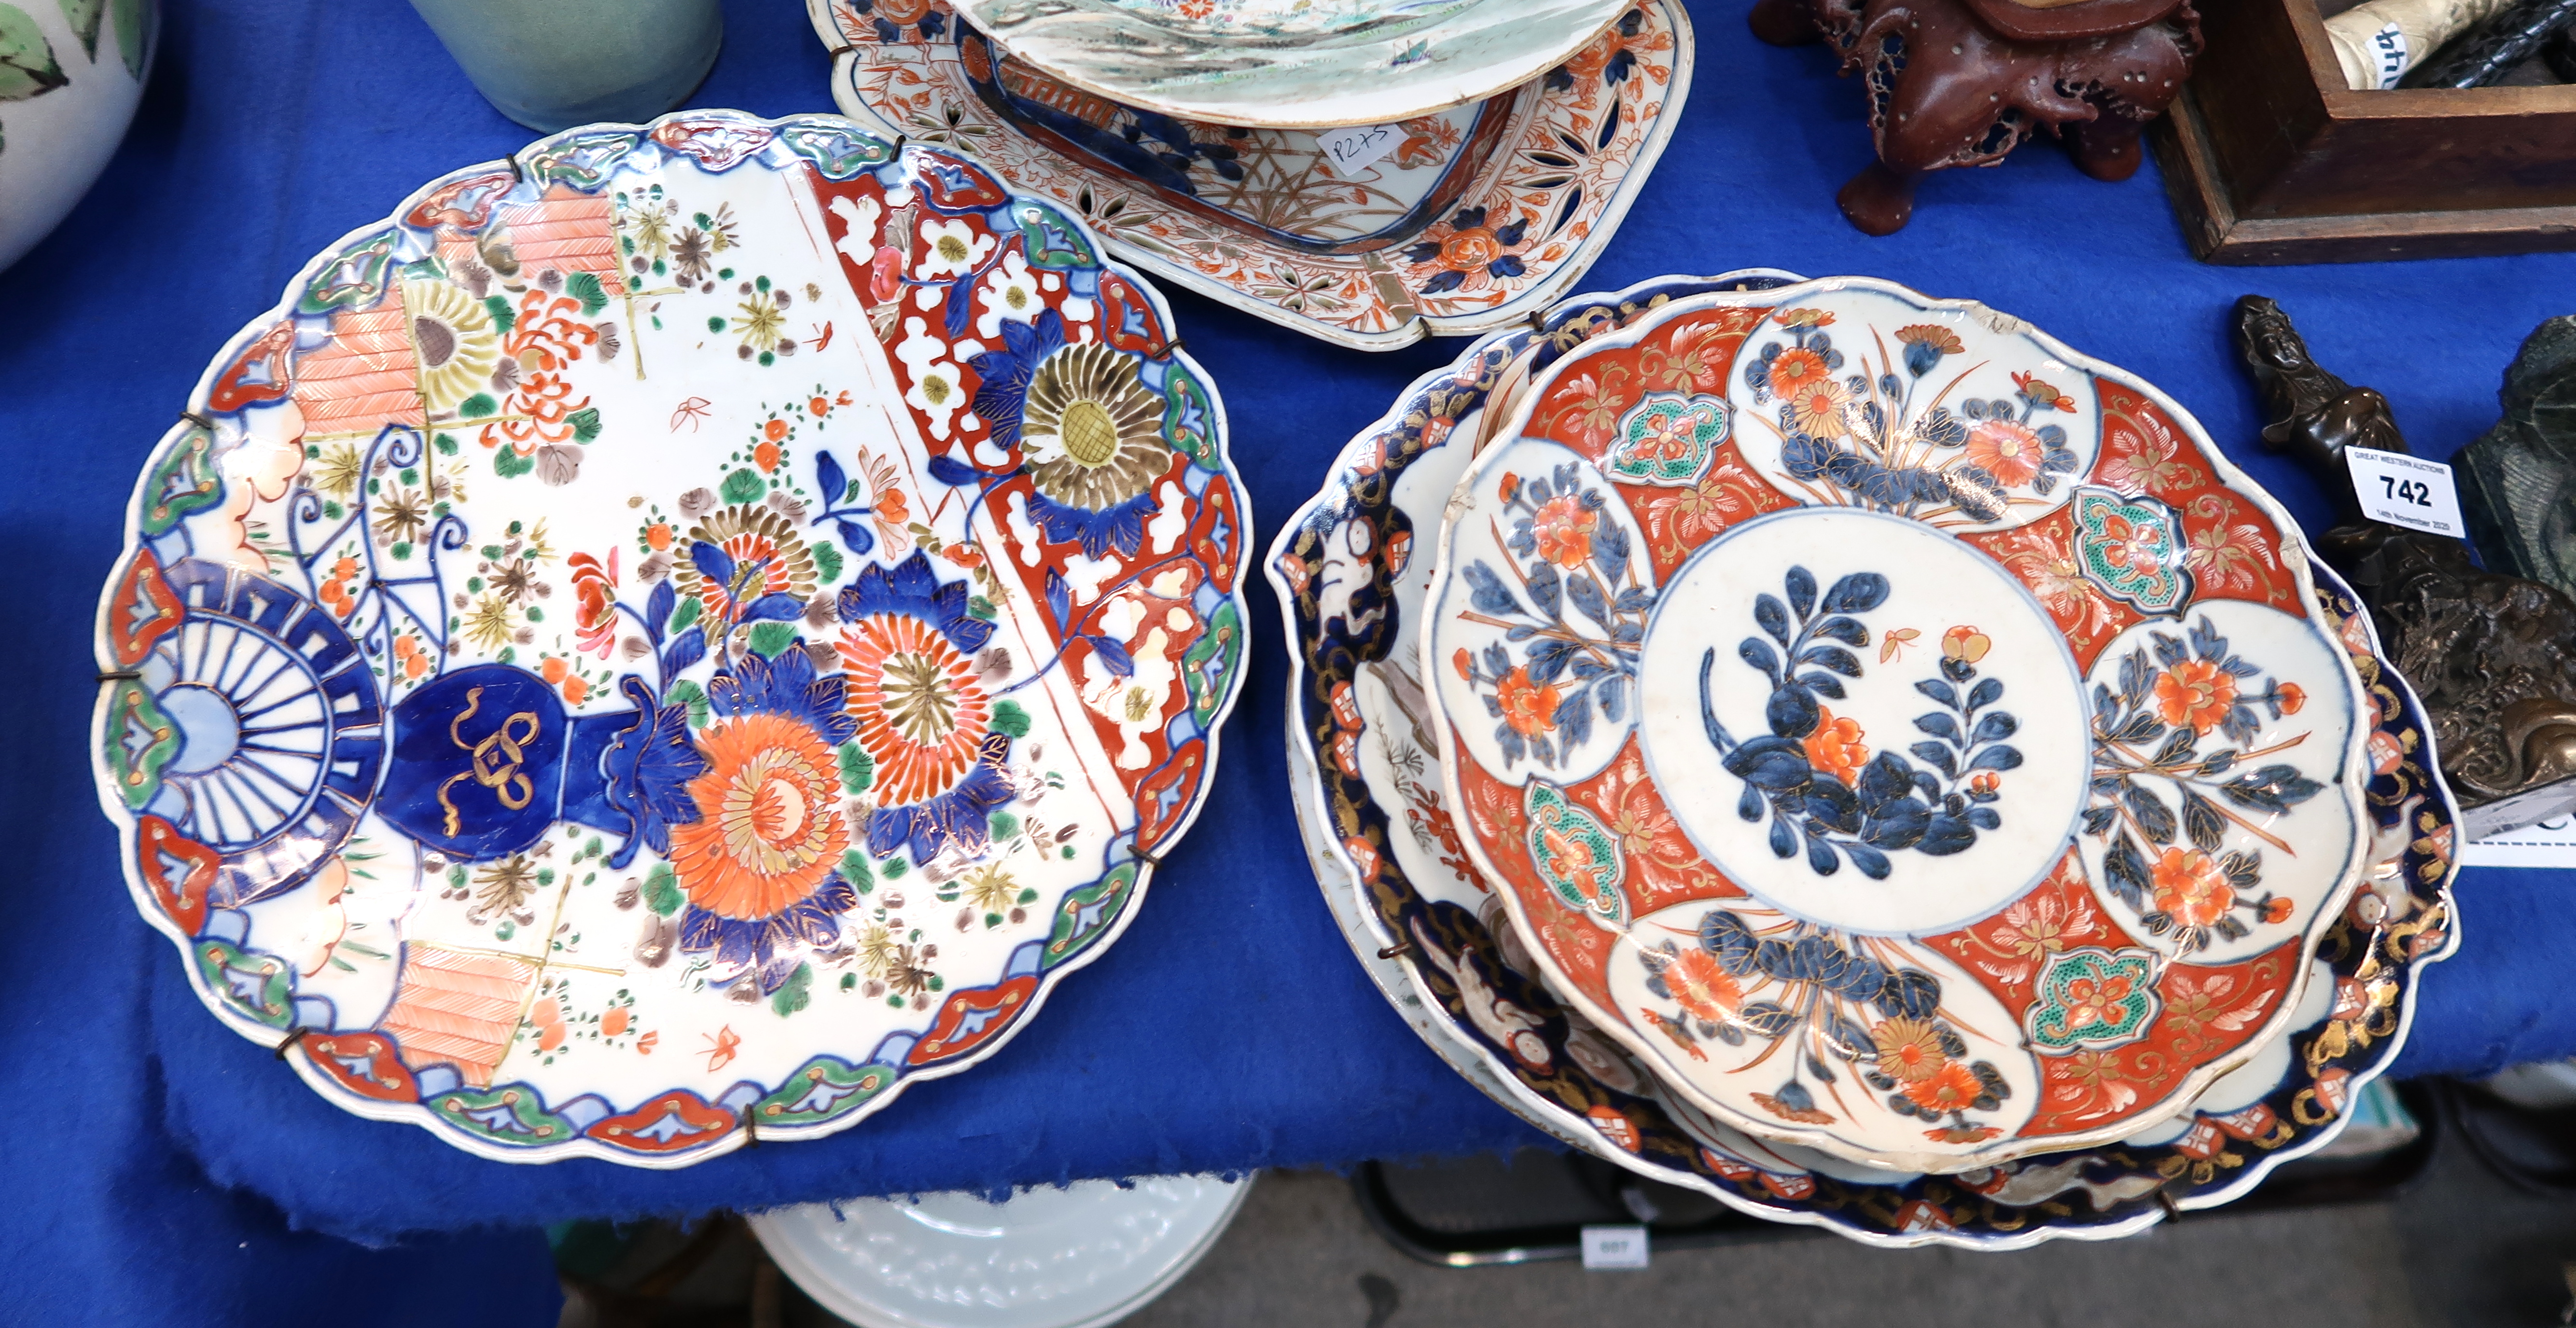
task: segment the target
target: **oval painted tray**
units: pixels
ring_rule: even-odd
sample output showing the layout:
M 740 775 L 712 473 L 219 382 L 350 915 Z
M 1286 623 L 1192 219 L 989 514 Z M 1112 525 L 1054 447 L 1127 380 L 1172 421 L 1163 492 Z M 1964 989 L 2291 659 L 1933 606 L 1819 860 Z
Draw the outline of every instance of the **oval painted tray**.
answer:
M 1302 822 L 1324 891 L 1363 962 L 1436 1051 L 1504 1105 L 1564 1141 L 1664 1182 L 1690 1186 L 1769 1219 L 1821 1226 L 1872 1244 L 2017 1248 L 2054 1238 L 2106 1238 L 2143 1228 L 2163 1216 L 2159 1191 L 2187 1211 L 2231 1201 L 2281 1162 L 2318 1149 L 2343 1126 L 2342 1104 L 2389 1063 L 2404 1040 L 2416 970 L 2457 948 L 2447 884 L 2455 871 L 2452 804 L 2431 769 L 2430 735 L 2410 689 L 2376 660 L 2376 643 L 2338 582 L 2319 591 L 2368 685 L 2379 718 L 2371 748 L 2372 873 L 2319 956 L 2335 975 L 2323 1018 L 2203 1094 L 2201 1110 L 2115 1148 L 2034 1158 L 1959 1177 L 1890 1177 L 1799 1150 L 1770 1150 L 1665 1097 L 1636 1063 L 1563 1008 L 1538 980 L 1490 894 L 1465 863 L 1443 800 L 1408 636 L 1429 578 L 1412 537 L 1435 518 L 1494 404 L 1564 352 L 1666 300 L 1740 284 L 1742 278 L 1670 279 L 1559 307 L 1541 339 L 1524 330 L 1495 336 L 1419 382 L 1346 451 L 1322 491 L 1282 530 L 1269 562 L 1293 638 L 1289 736 Z
M 1368 350 L 1396 349 L 1430 335 L 1468 335 L 1523 320 L 1564 293 L 1607 245 L 1660 155 L 1687 97 L 1695 58 L 1687 12 L 1673 0 L 1634 3 L 1555 69 L 1483 103 L 1397 119 L 1386 155 L 1345 170 L 1329 164 L 1315 132 L 1216 125 L 1123 105 L 1059 82 L 1002 55 L 937 0 L 902 6 L 807 0 L 815 33 L 834 54 L 833 95 L 841 111 L 888 134 L 972 153 L 1015 187 L 1046 196 L 1094 227 L 1120 257 L 1160 279 L 1332 343 Z
M 1447 780 L 1470 857 L 1496 882 L 1553 984 L 1701 1108 L 1747 1132 L 1904 1170 L 1944 1171 L 2116 1139 L 2175 1111 L 2285 1028 L 2313 947 L 2364 864 L 2361 694 L 2350 665 L 2313 614 L 2296 530 L 2153 390 L 1978 305 L 1930 301 L 1887 283 L 1845 278 L 1765 294 L 1680 301 L 1559 361 L 1469 470 L 1449 508 L 1423 645 Z M 1983 961 L 2099 907 L 2099 943 L 1991 972 Z
M 142 912 L 181 945 L 200 996 L 231 1028 L 282 1048 L 331 1101 L 501 1159 L 686 1165 L 761 1136 L 809 1138 L 853 1125 L 914 1080 L 971 1066 L 1025 1024 L 1057 978 L 1105 950 L 1141 902 L 1154 860 L 1193 820 L 1244 656 L 1239 560 L 1249 525 L 1213 386 L 1175 347 L 1159 297 L 1107 263 L 1081 224 L 949 152 L 894 146 L 838 119 L 707 112 L 566 132 L 439 180 L 316 259 L 210 368 L 137 486 L 124 561 L 101 603 L 95 769 Z
M 1490 96 L 1536 78 L 1572 55 L 1617 17 L 1624 0 L 1120 0 L 952 0 L 960 14 L 1015 55 L 1074 88 L 1164 114 L 1242 127 L 1295 128 L 1389 123 Z M 919 0 L 877 1 L 877 12 L 919 7 Z

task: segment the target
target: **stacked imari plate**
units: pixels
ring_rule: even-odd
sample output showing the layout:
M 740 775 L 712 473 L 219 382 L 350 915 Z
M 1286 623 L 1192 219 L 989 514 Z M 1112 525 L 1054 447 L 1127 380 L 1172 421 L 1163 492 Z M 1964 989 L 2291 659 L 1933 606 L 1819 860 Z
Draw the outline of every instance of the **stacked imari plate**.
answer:
M 1542 327 L 1489 338 L 1409 390 L 1282 533 L 1269 559 L 1293 640 L 1291 761 L 1317 872 L 1363 959 L 1437 1050 L 1510 1108 L 1572 1144 L 1759 1214 L 1883 1243 L 2000 1246 L 2119 1234 L 2241 1194 L 2275 1164 L 2321 1147 L 2403 1040 L 2416 968 L 2453 947 L 2454 807 L 2435 773 L 2420 707 L 2379 658 L 2367 620 L 2277 507 L 2162 393 L 1994 311 L 1873 281 L 1746 273 L 1662 282 L 1557 307 Z
M 1153 0 L 805 0 L 816 34 L 834 56 L 833 95 L 843 112 L 887 137 L 974 154 L 1013 188 L 1043 197 L 1096 230 L 1115 255 L 1156 278 L 1332 343 L 1374 351 L 1521 324 L 1567 293 L 1609 242 L 1678 123 L 1693 74 L 1690 16 L 1678 0 L 1410 0 L 1403 3 L 1236 0 L 1206 5 Z

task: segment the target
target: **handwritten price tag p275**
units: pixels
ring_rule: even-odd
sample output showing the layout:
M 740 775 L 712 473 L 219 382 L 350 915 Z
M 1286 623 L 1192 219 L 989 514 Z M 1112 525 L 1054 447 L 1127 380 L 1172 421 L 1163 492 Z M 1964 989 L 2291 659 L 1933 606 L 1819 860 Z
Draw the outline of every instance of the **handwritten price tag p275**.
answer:
M 1405 140 L 1406 134 L 1396 125 L 1372 125 L 1317 131 L 1316 136 L 1317 147 L 1327 165 L 1337 174 L 1347 179 L 1355 177 L 1358 172 L 1396 150 Z
M 2344 449 L 2354 490 L 2364 514 L 2371 519 L 2446 536 L 2463 537 L 2464 530 L 2451 467 L 2405 454 L 2350 447 Z

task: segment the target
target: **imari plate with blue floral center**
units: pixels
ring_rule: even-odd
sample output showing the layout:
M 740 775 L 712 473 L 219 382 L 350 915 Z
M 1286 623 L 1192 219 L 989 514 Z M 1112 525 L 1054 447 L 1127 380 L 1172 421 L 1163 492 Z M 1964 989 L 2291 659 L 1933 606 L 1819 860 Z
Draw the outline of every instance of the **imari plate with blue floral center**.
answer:
M 1423 628 L 1424 676 L 1465 854 L 1496 884 L 1551 984 L 1701 1111 L 1750 1134 L 1905 1171 L 1957 1171 L 2114 1140 L 2172 1114 L 2287 1028 L 2317 946 L 2366 862 L 2362 690 L 2317 614 L 2296 529 L 2153 389 L 1985 308 L 1852 279 L 1677 301 L 1560 359 L 1526 392 L 1450 498 Z M 2080 907 L 2103 922 L 2102 939 L 2002 973 L 1981 964 L 2035 914 Z
M 1719 1123 L 1659 1085 L 1650 1070 L 1546 989 L 1488 882 L 1468 864 L 1446 801 L 1413 639 L 1431 569 L 1416 534 L 1432 528 L 1467 462 L 1535 374 L 1581 345 L 1680 297 L 1796 279 L 1759 273 L 1669 279 L 1560 306 L 1541 330 L 1496 334 L 1416 384 L 1346 450 L 1321 491 L 1284 526 L 1268 563 L 1293 638 L 1289 733 L 1293 787 L 1321 886 L 1359 957 L 1398 1009 L 1460 1073 L 1539 1129 L 1646 1176 L 1698 1190 L 1765 1219 L 1820 1226 L 1865 1243 L 2002 1249 L 2134 1233 L 2166 1215 L 2228 1203 L 2283 1161 L 2318 1149 L 2342 1128 L 2352 1096 L 2393 1059 L 2405 1036 L 2417 971 L 2457 947 L 2447 883 L 2455 872 L 2454 809 L 2434 770 L 2423 712 L 2402 680 L 2386 669 L 2349 593 L 2318 568 L 2318 603 L 2365 683 L 2373 713 L 2368 794 L 2373 837 L 2365 883 L 2329 930 L 2289 1033 L 2201 1093 L 2188 1112 L 2103 1148 L 2034 1156 L 1948 1177 L 1869 1169 L 1794 1145 L 1769 1145 Z M 2021 935 L 1978 963 L 2011 970 L 2059 952 L 2105 948 L 2099 909 L 2028 912 Z
M 1109 263 L 1082 225 L 952 153 L 894 144 L 839 120 L 702 112 L 552 135 L 510 159 L 449 174 L 324 254 L 214 364 L 147 467 L 129 512 L 128 551 L 101 604 L 95 768 L 139 907 L 181 946 L 200 997 L 231 1027 L 275 1045 L 332 1101 L 504 1160 L 686 1165 L 761 1137 L 809 1138 L 854 1125 L 917 1079 L 965 1069 L 1024 1027 L 1056 979 L 1105 950 L 1143 900 L 1154 861 L 1193 820 L 1244 659 L 1241 551 L 1249 526 L 1213 386 L 1177 349 L 1159 297 Z

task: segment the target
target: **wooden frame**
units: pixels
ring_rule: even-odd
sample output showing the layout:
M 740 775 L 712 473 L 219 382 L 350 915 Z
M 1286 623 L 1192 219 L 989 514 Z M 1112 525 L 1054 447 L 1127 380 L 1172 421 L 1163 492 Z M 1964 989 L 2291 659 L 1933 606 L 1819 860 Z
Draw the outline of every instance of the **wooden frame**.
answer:
M 2314 0 L 2218 0 L 2201 15 L 2208 43 L 2194 75 L 2153 135 L 2160 164 L 2193 251 L 2204 261 L 2225 264 L 2339 262 L 2576 249 L 2576 86 L 2361 91 L 2347 90 Z

